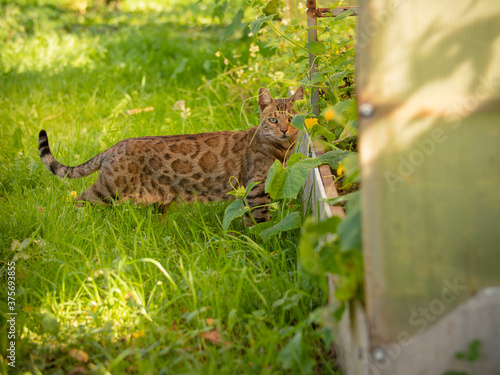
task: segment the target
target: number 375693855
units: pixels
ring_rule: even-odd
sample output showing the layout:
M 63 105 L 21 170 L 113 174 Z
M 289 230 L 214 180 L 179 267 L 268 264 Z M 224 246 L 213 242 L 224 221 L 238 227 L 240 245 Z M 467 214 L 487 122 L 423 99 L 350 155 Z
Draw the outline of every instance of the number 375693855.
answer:
M 15 278 L 15 262 L 8 262 L 7 265 L 8 265 L 7 272 L 8 276 L 7 280 L 8 298 L 8 302 L 9 308 L 11 308 L 15 306 L 16 281 Z

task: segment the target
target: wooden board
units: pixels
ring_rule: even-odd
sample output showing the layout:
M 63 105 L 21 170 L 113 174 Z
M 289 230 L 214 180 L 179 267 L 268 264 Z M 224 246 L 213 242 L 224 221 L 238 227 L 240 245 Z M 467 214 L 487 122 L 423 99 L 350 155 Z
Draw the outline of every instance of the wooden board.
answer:
M 312 170 L 309 174 L 306 182 L 304 186 L 303 200 L 305 209 L 309 208 L 315 217 L 322 220 L 335 215 L 336 216 L 344 217 L 345 213 L 342 207 L 338 206 L 332 206 L 324 201 L 328 198 L 334 198 L 338 196 L 333 177 L 332 171 L 328 165 L 323 165 Z M 297 151 L 309 157 L 315 157 L 324 154 L 324 149 L 321 143 L 313 143 L 308 134 L 301 132 L 298 139 Z
M 500 285 L 500 2 L 496 0 L 473 2 L 423 0 L 410 2 L 386 0 L 366 0 L 361 2 L 358 28 L 357 73 L 358 100 L 360 111 L 360 155 L 362 170 L 363 241 L 366 279 L 366 304 L 371 350 L 399 342 L 412 335 L 421 334 L 484 287 Z M 493 322 L 482 321 L 486 327 Z

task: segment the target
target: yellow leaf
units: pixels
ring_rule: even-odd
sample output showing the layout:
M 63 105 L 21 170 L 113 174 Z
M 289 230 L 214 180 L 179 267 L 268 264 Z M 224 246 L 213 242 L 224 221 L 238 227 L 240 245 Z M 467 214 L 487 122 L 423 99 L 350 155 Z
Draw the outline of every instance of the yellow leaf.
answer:
M 213 323 L 213 319 L 209 317 L 207 317 L 206 320 L 207 325 L 211 325 Z

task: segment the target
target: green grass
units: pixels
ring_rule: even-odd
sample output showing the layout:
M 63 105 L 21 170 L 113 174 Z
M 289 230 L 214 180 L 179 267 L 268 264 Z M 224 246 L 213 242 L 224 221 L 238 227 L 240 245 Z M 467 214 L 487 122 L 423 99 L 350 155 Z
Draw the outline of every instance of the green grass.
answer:
M 70 192 L 80 192 L 92 184 L 98 174 L 79 180 L 60 180 L 43 168 L 37 152 L 37 136 L 40 129 L 47 130 L 56 159 L 68 165 L 80 164 L 123 138 L 147 135 L 172 134 L 247 128 L 258 119 L 256 100 L 242 101 L 255 95 L 261 83 L 257 73 L 242 83 L 228 70 L 250 65 L 248 47 L 250 43 L 242 29 L 236 29 L 236 37 L 228 38 L 220 22 L 228 24 L 228 18 L 212 17 L 213 3 L 204 11 L 175 13 L 175 4 L 122 2 L 116 12 L 96 3 L 83 15 L 67 6 L 70 2 L 0 2 L 0 193 L 1 299 L 0 366 L 2 373 L 63 374 L 79 365 L 92 374 L 219 373 L 335 373 L 335 363 L 321 339 L 320 331 L 309 322 L 310 312 L 327 300 L 318 282 L 305 278 L 297 269 L 297 232 L 286 233 L 265 243 L 249 234 L 239 221 L 228 234 L 221 230 L 224 204 L 197 204 L 173 206 L 164 221 L 152 207 L 121 206 L 76 208 L 70 201 Z M 16 258 L 17 310 L 16 369 L 10 369 L 5 360 L 7 343 L 6 262 Z M 125 110 L 154 106 L 154 111 L 126 116 Z M 172 110 L 175 102 L 184 100 L 191 113 Z M 77 360 L 74 348 L 88 354 L 88 362 Z M 20 251 L 11 250 L 14 241 L 25 242 Z

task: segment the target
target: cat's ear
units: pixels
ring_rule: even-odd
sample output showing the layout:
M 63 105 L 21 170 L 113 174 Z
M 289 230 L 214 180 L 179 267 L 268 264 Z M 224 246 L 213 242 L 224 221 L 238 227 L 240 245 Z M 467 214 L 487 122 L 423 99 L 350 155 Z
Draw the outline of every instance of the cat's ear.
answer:
M 259 107 L 262 109 L 266 107 L 271 104 L 274 100 L 269 92 L 266 88 L 261 87 L 259 90 Z
M 297 90 L 295 92 L 289 99 L 291 102 L 296 102 L 294 101 L 300 100 L 302 99 L 304 94 L 304 90 L 303 86 L 299 86 Z

